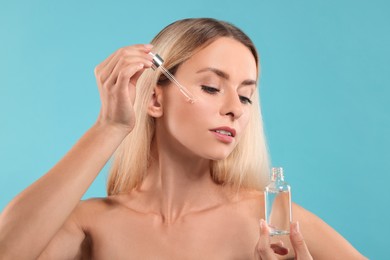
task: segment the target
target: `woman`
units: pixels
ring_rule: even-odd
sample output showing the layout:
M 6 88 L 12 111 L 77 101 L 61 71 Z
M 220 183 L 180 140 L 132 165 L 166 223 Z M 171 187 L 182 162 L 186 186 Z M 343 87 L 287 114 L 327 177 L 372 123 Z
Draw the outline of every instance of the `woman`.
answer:
M 211 19 L 187 19 L 173 23 L 160 32 L 150 44 L 121 48 L 95 68 L 102 104 L 98 120 L 60 162 L 45 175 L 15 198 L 2 213 L 0 220 L 0 253 L 3 259 L 240 259 L 287 259 L 295 256 L 302 259 L 365 259 L 348 242 L 318 218 L 297 205 L 293 205 L 294 219 L 290 237 L 282 237 L 271 242 L 267 225 L 260 219 L 264 218 L 264 199 L 262 191 L 267 180 L 269 164 L 262 126 L 256 85 L 258 80 L 258 58 L 254 45 L 246 35 L 231 24 Z M 108 197 L 78 202 L 99 172 L 116 150 L 115 156 L 108 182 Z M 151 69 L 152 62 L 151 50 L 165 58 L 164 65 L 196 99 L 190 103 L 175 86 L 162 74 Z

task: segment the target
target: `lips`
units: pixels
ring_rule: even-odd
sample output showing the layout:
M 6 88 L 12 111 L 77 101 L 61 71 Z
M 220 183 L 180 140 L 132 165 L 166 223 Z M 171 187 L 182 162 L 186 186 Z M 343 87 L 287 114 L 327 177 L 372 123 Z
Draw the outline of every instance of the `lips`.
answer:
M 236 136 L 236 132 L 235 129 L 234 129 L 227 127 L 218 127 L 220 128 L 211 129 L 209 130 L 215 132 L 221 135 L 225 135 L 230 137 L 234 137 Z

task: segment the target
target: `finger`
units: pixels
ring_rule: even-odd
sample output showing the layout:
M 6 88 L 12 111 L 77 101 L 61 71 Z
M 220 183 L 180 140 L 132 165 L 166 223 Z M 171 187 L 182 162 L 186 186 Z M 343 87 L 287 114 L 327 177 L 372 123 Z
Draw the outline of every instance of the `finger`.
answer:
M 149 44 L 144 45 L 138 44 L 140 45 L 135 45 L 124 47 L 119 49 L 111 55 L 106 60 L 96 67 L 95 72 L 95 76 L 99 76 L 99 80 L 102 82 L 106 81 L 111 74 L 118 63 L 124 58 L 134 56 L 142 56 L 146 60 L 152 61 L 152 57 L 148 54 L 153 46 Z
M 148 44 L 136 44 L 138 45 L 127 46 L 119 49 L 113 53 L 105 60 L 99 65 L 102 68 L 104 68 L 112 59 L 118 52 L 118 51 L 122 49 L 124 50 L 133 49 L 137 49 L 145 53 L 149 53 L 152 50 L 153 46 L 154 45 Z
M 101 82 L 104 82 L 108 80 L 108 78 L 116 78 L 118 70 L 120 70 L 123 66 L 127 66 L 130 63 L 140 62 L 144 62 L 146 67 L 150 67 L 152 63 L 152 57 L 149 55 L 145 53 L 139 51 L 133 50 L 119 50 L 113 58 L 105 67 L 101 72 L 100 78 Z
M 142 70 L 137 71 L 130 79 L 130 81 L 131 85 L 136 86 L 137 82 L 139 78 L 143 73 L 145 69 L 145 65 Z
M 117 78 L 119 77 L 119 73 L 125 68 L 132 65 L 133 64 L 143 64 L 143 68 L 150 68 L 152 65 L 152 61 L 149 60 L 149 56 L 148 58 L 137 56 L 132 56 L 130 57 L 122 57 L 118 63 L 117 63 L 108 79 L 105 81 L 109 84 L 116 84 L 118 80 L 119 81 L 121 81 Z
M 257 252 L 261 258 L 261 259 L 265 260 L 266 259 L 277 259 L 272 249 L 271 248 L 270 243 L 269 230 L 267 225 L 263 219 L 261 220 L 260 221 L 260 237 L 257 246 Z
M 126 48 L 133 48 L 143 51 L 144 53 L 148 53 L 152 50 L 153 46 L 154 45 L 147 43 L 149 44 L 137 44 L 129 46 L 123 47 Z
M 275 253 L 281 255 L 287 255 L 289 251 L 288 248 L 284 247 L 284 245 L 281 241 L 277 242 L 279 243 L 271 244 L 271 248 L 274 252 Z
M 296 257 L 300 259 L 301 260 L 312 260 L 312 258 L 306 244 L 302 235 L 300 232 L 299 224 L 300 223 L 296 222 L 291 224 L 290 237 L 291 242 L 295 252 Z
M 123 87 L 123 86 L 127 87 L 129 83 L 131 78 L 138 72 L 142 70 L 144 68 L 144 64 L 142 63 L 135 63 L 123 68 L 119 73 L 118 75 L 117 84 L 118 86 Z

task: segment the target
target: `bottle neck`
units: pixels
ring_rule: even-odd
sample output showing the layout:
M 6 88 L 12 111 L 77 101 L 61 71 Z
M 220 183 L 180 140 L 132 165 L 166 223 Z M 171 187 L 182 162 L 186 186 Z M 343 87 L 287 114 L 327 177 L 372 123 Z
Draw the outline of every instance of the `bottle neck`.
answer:
M 274 167 L 273 169 L 272 167 L 271 180 L 271 181 L 275 182 L 276 181 L 284 181 L 284 179 L 283 168 L 281 167 Z

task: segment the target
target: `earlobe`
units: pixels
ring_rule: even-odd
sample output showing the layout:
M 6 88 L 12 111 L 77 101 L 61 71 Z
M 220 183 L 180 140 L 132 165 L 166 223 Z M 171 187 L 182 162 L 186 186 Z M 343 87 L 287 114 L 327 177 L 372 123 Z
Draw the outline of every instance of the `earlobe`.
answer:
M 154 89 L 152 96 L 149 103 L 148 110 L 148 114 L 153 117 L 158 118 L 156 117 L 161 117 L 163 114 L 163 107 L 162 102 L 163 104 L 162 90 L 160 86 L 156 86 Z

